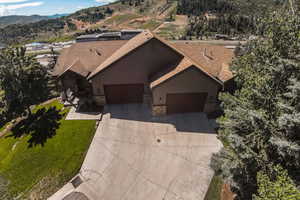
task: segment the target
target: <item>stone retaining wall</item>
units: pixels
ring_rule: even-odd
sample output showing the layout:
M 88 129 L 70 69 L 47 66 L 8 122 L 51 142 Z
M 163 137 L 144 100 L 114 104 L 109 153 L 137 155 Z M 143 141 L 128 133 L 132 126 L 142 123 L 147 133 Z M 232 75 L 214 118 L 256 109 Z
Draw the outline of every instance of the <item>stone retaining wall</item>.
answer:
M 152 112 L 153 116 L 159 116 L 166 115 L 167 113 L 167 107 L 164 105 L 160 105 L 156 106 L 158 105 L 153 105 L 152 108 Z

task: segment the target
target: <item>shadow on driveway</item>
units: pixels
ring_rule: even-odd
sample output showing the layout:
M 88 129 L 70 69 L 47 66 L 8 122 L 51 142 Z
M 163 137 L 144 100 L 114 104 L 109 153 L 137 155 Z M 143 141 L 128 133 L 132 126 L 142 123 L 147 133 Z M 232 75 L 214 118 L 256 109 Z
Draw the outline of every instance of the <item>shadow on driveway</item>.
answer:
M 185 132 L 200 133 L 215 134 L 216 132 L 211 126 L 208 121 L 206 113 L 191 113 L 175 114 L 163 116 L 156 117 L 152 116 L 151 110 L 148 105 L 142 104 L 121 104 L 119 105 L 109 105 L 105 106 L 103 115 L 110 114 L 110 118 L 121 119 L 126 120 L 146 122 L 155 123 L 162 123 L 171 124 L 175 127 L 178 132 Z

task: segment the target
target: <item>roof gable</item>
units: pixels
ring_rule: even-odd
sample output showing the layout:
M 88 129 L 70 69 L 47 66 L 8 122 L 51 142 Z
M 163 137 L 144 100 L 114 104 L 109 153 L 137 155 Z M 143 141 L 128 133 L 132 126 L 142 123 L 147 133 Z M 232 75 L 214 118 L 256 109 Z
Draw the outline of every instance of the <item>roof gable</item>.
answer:
M 198 68 L 205 74 L 212 79 L 218 83 L 218 84 L 223 85 L 223 82 L 216 77 L 218 76 L 214 76 L 208 72 L 208 70 L 203 67 L 202 63 L 195 62 L 195 59 L 191 58 L 187 52 L 183 51 L 175 46 L 174 44 L 170 43 L 163 39 L 157 36 L 154 36 L 163 43 L 167 45 L 175 51 L 176 51 L 181 54 L 184 58 L 188 59 L 192 64 L 194 66 Z M 194 50 L 190 50 L 191 52 Z
M 85 77 L 91 72 L 88 72 L 88 71 L 80 61 L 78 58 L 77 60 L 75 60 L 73 64 L 72 64 L 61 73 L 58 77 L 59 77 L 63 76 L 66 72 L 70 71 L 74 72 L 79 75 Z
M 154 38 L 153 34 L 148 31 L 144 31 L 131 39 L 124 45 L 113 53 L 110 57 L 106 60 L 91 73 L 88 78 L 89 79 L 93 78 L 94 76 L 122 58 L 138 48 L 142 46 Z
M 75 43 L 69 48 L 63 50 L 60 55 L 54 70 L 54 75 L 60 76 L 68 68 L 72 65 L 78 58 L 84 66 L 86 71 L 92 72 L 103 62 L 108 58 L 118 49 L 128 41 L 122 40 L 113 40 L 111 41 L 103 41 L 91 42 Z
M 206 44 L 200 43 L 196 41 L 184 41 L 177 42 L 172 43 L 175 47 L 181 51 L 196 63 L 200 66 L 208 73 L 224 82 L 232 78 L 232 74 L 229 68 L 229 66 L 232 61 L 234 54 L 232 50 L 228 49 L 223 46 Z

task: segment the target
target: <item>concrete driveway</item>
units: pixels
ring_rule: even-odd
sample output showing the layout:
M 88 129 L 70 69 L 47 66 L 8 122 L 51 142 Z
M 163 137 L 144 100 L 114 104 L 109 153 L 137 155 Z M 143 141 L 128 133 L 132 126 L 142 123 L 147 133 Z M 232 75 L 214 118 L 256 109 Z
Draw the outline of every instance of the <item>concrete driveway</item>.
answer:
M 98 128 L 83 165 L 80 174 L 83 183 L 78 186 L 74 191 L 82 193 L 91 200 L 203 200 L 214 172 L 209 167 L 211 155 L 219 150 L 221 145 L 209 124 L 205 114 L 201 113 L 182 114 L 162 117 L 152 117 L 149 108 L 144 105 L 112 105 L 105 108 L 103 119 Z

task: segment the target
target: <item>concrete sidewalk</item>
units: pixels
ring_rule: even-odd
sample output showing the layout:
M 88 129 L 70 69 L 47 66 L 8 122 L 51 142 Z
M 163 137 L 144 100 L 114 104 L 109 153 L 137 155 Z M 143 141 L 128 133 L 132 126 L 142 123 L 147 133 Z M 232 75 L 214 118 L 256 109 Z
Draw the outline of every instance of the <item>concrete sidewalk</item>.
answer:
M 80 172 L 80 183 L 71 187 L 66 186 L 64 189 L 49 199 L 52 200 L 60 200 L 69 195 L 66 199 L 74 195 L 78 195 L 78 199 L 103 200 L 171 200 L 177 199 L 184 200 L 203 200 L 214 172 L 209 167 L 211 155 L 221 149 L 221 144 L 217 139 L 213 129 L 210 125 L 205 114 L 199 113 L 184 114 L 161 117 L 152 117 L 147 106 L 143 105 L 115 105 L 105 107 L 103 118 L 98 128 Z
M 66 115 L 66 120 L 99 120 L 97 121 L 101 120 L 102 116 L 102 112 L 80 112 L 76 111 L 76 108 L 75 107 L 71 107 L 71 108 L 67 116 Z

